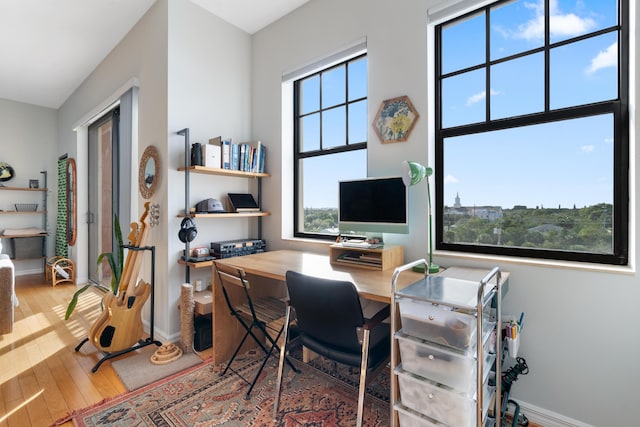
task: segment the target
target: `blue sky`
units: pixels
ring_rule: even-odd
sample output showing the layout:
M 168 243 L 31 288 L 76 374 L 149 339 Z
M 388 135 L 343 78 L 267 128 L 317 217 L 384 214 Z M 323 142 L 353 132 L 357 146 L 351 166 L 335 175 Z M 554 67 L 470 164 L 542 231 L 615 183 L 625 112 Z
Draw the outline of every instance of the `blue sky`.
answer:
M 601 203 L 612 203 L 613 183 L 613 125 L 611 116 L 599 116 L 517 130 L 508 130 L 475 137 L 461 137 L 445 141 L 444 205 L 453 205 L 457 193 L 463 205 L 497 205 L 508 208 L 518 205 L 550 207 L 580 207 Z M 615 32 L 552 50 L 550 60 L 550 104 L 552 109 L 616 98 L 617 44 Z M 544 107 L 544 56 L 539 53 L 494 66 L 491 70 L 490 98 L 492 119 L 541 111 Z M 544 38 L 543 0 L 517 0 L 497 9 L 491 15 L 491 59 L 496 59 L 542 46 Z M 557 42 L 614 25 L 617 21 L 616 0 L 551 0 L 550 41 Z M 305 207 L 337 207 L 337 194 L 333 194 L 338 180 L 366 177 L 366 159 L 360 154 L 342 154 L 329 159 L 305 161 Z M 485 71 L 481 70 L 462 74 L 445 80 L 443 84 L 443 122 L 445 127 L 483 120 L 486 100 Z M 484 17 L 473 17 L 444 29 L 443 43 L 447 55 L 443 57 L 443 72 L 447 73 L 484 62 Z M 367 105 L 363 103 L 349 113 L 355 118 L 351 136 L 356 139 L 368 134 L 370 144 L 379 143 L 366 115 Z M 323 83 L 323 100 L 345 98 L 339 91 L 344 82 L 339 73 L 331 73 Z M 366 86 L 366 64 L 363 60 L 348 84 L 355 94 L 360 94 Z M 326 140 L 344 133 L 345 122 L 339 128 L 325 128 Z M 303 99 L 304 109 L 313 109 L 318 101 L 316 95 Z M 309 93 L 317 93 L 317 79 L 308 83 Z M 318 129 L 320 123 L 312 119 L 307 123 L 308 129 Z M 307 143 L 312 146 L 318 142 L 309 137 Z

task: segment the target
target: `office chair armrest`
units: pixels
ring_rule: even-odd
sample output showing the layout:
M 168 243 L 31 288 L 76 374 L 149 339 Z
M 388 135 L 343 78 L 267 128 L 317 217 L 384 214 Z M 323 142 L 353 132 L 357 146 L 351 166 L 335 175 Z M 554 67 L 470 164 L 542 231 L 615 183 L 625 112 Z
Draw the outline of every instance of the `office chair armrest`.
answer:
M 371 330 L 372 329 L 383 321 L 390 316 L 390 307 L 391 306 L 387 305 L 376 313 L 372 318 L 365 321 L 363 328 Z

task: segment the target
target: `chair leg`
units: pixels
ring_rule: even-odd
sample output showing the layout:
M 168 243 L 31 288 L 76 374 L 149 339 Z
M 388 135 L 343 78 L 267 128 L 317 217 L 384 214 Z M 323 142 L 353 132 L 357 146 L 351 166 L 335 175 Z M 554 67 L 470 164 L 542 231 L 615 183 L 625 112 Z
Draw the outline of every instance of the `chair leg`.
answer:
M 358 398 L 357 417 L 357 422 L 356 427 L 362 427 L 364 407 L 364 402 L 366 386 L 366 380 L 368 361 L 369 346 L 370 330 L 365 328 L 362 344 L 362 352 L 360 373 L 359 390 Z
M 276 421 L 278 417 L 279 402 L 281 391 L 283 370 L 284 368 L 284 363 L 286 355 L 286 350 L 288 339 L 290 319 L 291 310 L 291 306 L 287 306 L 286 311 L 284 328 L 283 333 L 283 341 L 280 347 L 280 353 L 276 385 L 276 394 L 274 404 L 274 421 Z
M 239 352 L 242 346 L 250 334 L 251 333 L 251 329 L 236 312 L 230 313 L 239 321 L 246 331 L 240 343 L 237 347 L 224 370 L 220 375 L 222 378 L 230 368 L 235 358 Z

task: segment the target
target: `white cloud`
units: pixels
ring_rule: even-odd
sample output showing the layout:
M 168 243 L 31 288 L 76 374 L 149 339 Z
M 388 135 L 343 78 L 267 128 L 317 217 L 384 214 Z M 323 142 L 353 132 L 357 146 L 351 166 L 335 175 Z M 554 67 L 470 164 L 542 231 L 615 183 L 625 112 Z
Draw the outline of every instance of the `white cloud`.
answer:
M 560 11 L 556 0 L 550 1 L 550 32 L 551 36 L 570 37 L 585 33 L 595 27 L 596 23 L 593 19 L 585 17 L 580 17 L 572 13 L 564 14 Z M 544 2 L 541 0 L 536 3 L 525 3 L 525 7 L 535 11 L 536 16 L 524 24 L 518 25 L 518 30 L 514 37 L 524 39 L 529 41 L 534 40 L 540 40 L 544 39 Z
M 592 74 L 604 68 L 613 67 L 617 66 L 617 56 L 618 52 L 617 45 L 616 41 L 605 50 L 600 52 L 593 58 L 592 58 L 590 66 L 584 71 L 588 74 Z
M 606 144 L 612 144 L 614 141 L 614 139 L 610 137 L 607 138 L 605 138 L 604 141 Z
M 580 149 L 581 151 L 587 153 L 593 152 L 595 149 L 594 145 L 584 145 L 580 147 Z
M 453 184 L 458 183 L 458 179 L 455 176 L 451 175 L 446 175 L 448 176 L 444 177 L 444 184 Z
M 466 106 L 472 106 L 472 105 L 482 101 L 485 100 L 486 96 L 486 91 L 482 91 L 469 97 L 466 102 Z M 501 93 L 491 88 L 490 92 L 491 96 L 499 95 Z

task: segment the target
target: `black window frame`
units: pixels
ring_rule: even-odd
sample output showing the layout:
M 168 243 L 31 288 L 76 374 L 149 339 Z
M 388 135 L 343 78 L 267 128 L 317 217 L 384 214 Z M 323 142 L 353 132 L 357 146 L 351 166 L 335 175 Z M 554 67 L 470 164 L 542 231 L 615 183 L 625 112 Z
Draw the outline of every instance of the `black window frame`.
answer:
M 335 240 L 339 233 L 333 234 L 310 233 L 300 230 L 301 221 L 300 214 L 304 215 L 298 208 L 299 204 L 300 180 L 300 164 L 304 159 L 359 150 L 367 150 L 368 141 L 351 143 L 349 139 L 348 120 L 349 110 L 348 105 L 363 101 L 368 99 L 368 89 L 366 96 L 348 100 L 349 72 L 349 63 L 355 62 L 367 57 L 367 52 L 349 58 L 318 71 L 301 77 L 293 82 L 293 131 L 294 153 L 293 166 L 294 174 L 293 187 L 294 192 L 293 203 L 293 225 L 294 237 L 324 240 Z M 346 121 L 347 125 L 345 131 L 345 144 L 330 148 L 323 148 L 322 133 L 322 113 L 345 105 Z M 342 66 L 346 66 L 345 83 L 345 102 L 323 108 L 322 101 L 322 75 Z M 320 113 L 320 133 L 319 138 L 320 148 L 316 150 L 302 151 L 301 147 L 302 143 L 300 134 L 301 130 L 300 123 L 305 116 Z M 319 76 L 320 104 L 319 109 L 300 114 L 300 87 L 302 82 L 314 76 Z
M 435 208 L 437 223 L 435 238 L 435 250 L 481 254 L 617 265 L 628 265 L 629 252 L 629 105 L 629 0 L 618 0 L 618 24 L 600 30 L 550 44 L 549 27 L 549 0 L 545 0 L 545 39 L 544 46 L 494 60 L 489 59 L 490 45 L 490 10 L 508 4 L 513 0 L 500 0 L 436 25 L 434 29 L 435 67 L 435 183 L 436 187 Z M 450 243 L 444 241 L 444 178 L 443 174 L 444 156 L 444 142 L 447 138 L 506 129 L 605 114 L 613 114 L 614 125 L 613 172 L 613 242 L 611 254 L 517 247 L 509 247 L 475 244 Z M 543 52 L 545 56 L 545 105 L 544 112 L 490 120 L 490 95 L 485 98 L 485 121 L 442 129 L 442 79 L 475 69 L 485 68 L 486 72 L 485 90 L 489 93 L 490 77 L 490 66 L 518 58 L 536 51 Z M 549 106 L 549 51 L 555 47 L 571 44 L 589 38 L 614 31 L 618 32 L 618 99 L 551 110 Z M 485 63 L 446 74 L 441 74 L 442 57 L 441 32 L 443 27 L 477 14 L 483 10 L 485 14 Z

